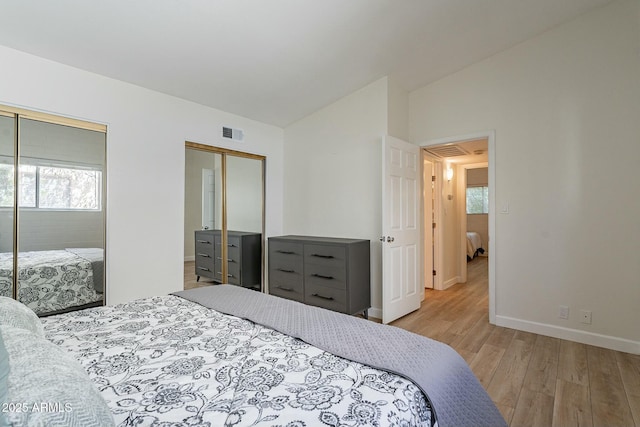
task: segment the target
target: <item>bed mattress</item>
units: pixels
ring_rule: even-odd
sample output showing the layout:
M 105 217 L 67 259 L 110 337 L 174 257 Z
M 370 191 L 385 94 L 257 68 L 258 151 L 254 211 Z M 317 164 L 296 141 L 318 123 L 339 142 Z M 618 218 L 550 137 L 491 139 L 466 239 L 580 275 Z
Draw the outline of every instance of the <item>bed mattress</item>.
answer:
M 101 301 L 103 297 L 102 293 L 96 290 L 96 281 L 102 282 L 102 276 L 100 268 L 100 279 L 95 279 L 94 268 L 95 261 L 67 250 L 52 250 L 48 251 L 28 251 L 19 253 L 18 300 L 26 305 L 38 314 L 42 314 Z M 13 253 L 0 253 L 0 296 L 11 296 L 11 286 L 13 278 Z
M 435 425 L 431 405 L 417 386 L 403 377 L 338 357 L 293 337 L 247 320 L 222 313 L 176 296 L 160 296 L 111 307 L 102 307 L 42 318 L 47 338 L 72 353 L 82 364 L 99 389 L 113 412 L 117 425 L 226 426 L 428 426 Z

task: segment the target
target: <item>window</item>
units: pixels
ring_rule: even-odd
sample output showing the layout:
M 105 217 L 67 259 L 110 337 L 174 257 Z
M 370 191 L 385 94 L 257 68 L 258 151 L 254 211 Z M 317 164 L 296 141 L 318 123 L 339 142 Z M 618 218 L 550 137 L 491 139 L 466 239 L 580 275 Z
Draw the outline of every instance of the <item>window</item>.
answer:
M 489 202 L 488 191 L 488 187 L 484 186 L 480 186 L 476 187 L 467 187 L 466 192 L 466 210 L 467 214 L 488 214 Z
M 20 187 L 20 194 L 19 207 L 24 208 L 54 209 L 63 210 L 101 210 L 101 202 L 102 172 L 94 168 L 89 168 L 77 165 L 57 165 L 53 166 L 29 164 L 29 159 L 22 159 L 19 181 Z M 14 168 L 12 164 L 0 163 L 0 207 L 12 207 L 14 195 L 13 190 Z

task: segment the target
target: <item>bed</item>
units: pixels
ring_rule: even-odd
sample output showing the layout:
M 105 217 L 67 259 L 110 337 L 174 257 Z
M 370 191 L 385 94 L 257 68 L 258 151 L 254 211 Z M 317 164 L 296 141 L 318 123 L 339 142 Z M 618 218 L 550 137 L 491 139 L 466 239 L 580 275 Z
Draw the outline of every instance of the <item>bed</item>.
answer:
M 484 254 L 482 239 L 479 233 L 470 231 L 466 232 L 467 242 L 467 260 L 471 260 L 480 254 Z
M 19 252 L 18 299 L 39 315 L 61 312 L 73 308 L 100 305 L 103 299 L 103 250 L 99 248 L 67 248 L 63 250 L 31 251 Z M 0 253 L 0 296 L 11 296 L 11 289 L 13 277 L 13 253 Z
M 39 319 L 44 341 L 78 361 L 105 402 L 88 411 L 86 402 L 97 397 L 86 390 L 77 411 L 5 413 L 8 419 L 75 414 L 85 416 L 82 425 L 91 425 L 86 411 L 98 417 L 112 417 L 111 423 L 120 426 L 272 426 L 276 427 L 351 426 L 505 426 L 505 422 L 489 397 L 461 357 L 446 345 L 396 328 L 230 285 L 217 285 L 132 302 L 111 307 L 93 308 Z M 24 339 L 11 338 L 15 328 L 3 326 L 0 313 L 0 330 L 10 354 Z M 16 371 L 16 381 L 27 381 Z M 64 398 L 73 405 L 74 394 Z M 56 368 L 48 367 L 47 372 L 61 372 Z M 24 385 L 19 384 L 20 393 L 26 394 Z M 27 396 L 13 398 L 31 402 Z M 32 350 L 26 357 L 35 357 Z

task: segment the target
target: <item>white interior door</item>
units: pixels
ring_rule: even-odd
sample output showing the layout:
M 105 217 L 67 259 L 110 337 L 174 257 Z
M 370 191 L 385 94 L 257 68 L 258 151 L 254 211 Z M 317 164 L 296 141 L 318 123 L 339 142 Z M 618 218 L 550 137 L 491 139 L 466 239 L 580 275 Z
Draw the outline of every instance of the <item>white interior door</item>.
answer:
M 214 211 L 215 189 L 214 171 L 211 169 L 203 169 L 202 170 L 202 229 L 214 229 Z
M 387 135 L 383 140 L 383 156 L 382 167 L 383 175 L 382 210 L 383 234 L 381 238 L 382 244 L 383 278 L 382 321 L 386 324 L 419 308 L 423 284 L 421 248 L 421 175 L 421 166 L 420 147 Z

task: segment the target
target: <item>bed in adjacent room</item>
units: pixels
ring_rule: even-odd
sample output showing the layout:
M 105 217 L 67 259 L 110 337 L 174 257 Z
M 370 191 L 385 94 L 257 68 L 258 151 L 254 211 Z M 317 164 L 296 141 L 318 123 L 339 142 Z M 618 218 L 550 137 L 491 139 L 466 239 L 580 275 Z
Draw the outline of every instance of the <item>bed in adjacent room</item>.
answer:
M 69 248 L 62 250 L 33 251 L 20 252 L 18 258 L 18 299 L 39 315 L 54 313 L 77 307 L 96 305 L 100 305 L 103 299 L 103 272 L 104 268 L 103 255 L 103 249 L 97 248 Z M 11 286 L 13 278 L 13 253 L 0 253 L 0 296 L 11 296 Z
M 38 319 L 49 344 L 78 360 L 97 388 L 116 425 L 227 426 L 423 426 L 506 425 L 496 407 L 462 358 L 448 345 L 393 327 L 229 285 L 219 285 L 200 288 L 108 307 L 99 307 Z M 0 328 L 11 354 L 13 344 L 0 315 Z M 106 409 L 97 408 L 90 411 L 103 417 Z
M 471 260 L 480 254 L 483 254 L 484 252 L 482 239 L 479 233 L 471 231 L 466 232 L 467 242 L 467 260 Z

